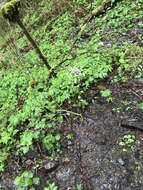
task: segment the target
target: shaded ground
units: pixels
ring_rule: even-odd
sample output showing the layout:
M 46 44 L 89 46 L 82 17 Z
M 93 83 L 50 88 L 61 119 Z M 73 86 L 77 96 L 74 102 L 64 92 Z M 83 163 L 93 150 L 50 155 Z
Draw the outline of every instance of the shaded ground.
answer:
M 121 127 L 121 118 L 135 118 L 138 120 L 142 121 L 142 111 L 135 109 L 134 111 L 132 110 L 138 101 L 138 97 L 132 93 L 132 90 L 143 90 L 138 87 L 133 88 L 133 84 L 131 82 L 128 87 L 124 87 L 124 84 L 121 85 L 111 84 L 108 86 L 112 88 L 114 96 L 116 99 L 115 103 L 108 103 L 98 98 L 87 109 L 84 113 L 83 112 L 84 117 L 83 121 L 71 121 L 72 123 L 71 127 L 75 134 L 75 136 L 71 150 L 66 152 L 63 157 L 64 158 L 68 157 L 70 160 L 70 162 L 64 163 L 59 164 L 59 167 L 53 172 L 49 174 L 54 181 L 56 181 L 60 188 L 60 190 L 64 190 L 68 189 L 75 190 L 77 184 L 83 184 L 83 189 L 88 190 L 110 189 L 119 190 L 124 189 L 128 190 L 137 189 L 142 189 L 143 179 L 143 135 L 142 131 Z M 123 147 L 119 146 L 119 143 L 124 135 L 129 135 L 127 134 L 135 135 L 134 151 L 127 147 L 127 152 L 123 152 Z M 130 107 L 128 104 L 128 111 L 127 111 L 127 106 L 124 106 L 122 102 L 124 100 L 130 101 Z M 117 108 L 117 106 L 121 108 L 120 113 L 113 112 L 113 108 Z M 131 84 L 132 88 L 128 88 Z
M 79 117 L 75 120 L 67 115 L 67 121 L 65 124 L 63 136 L 66 136 L 69 132 L 73 132 L 74 136 L 73 140 L 68 140 L 65 138 L 62 142 L 62 147 L 63 153 L 58 162 L 56 163 L 46 161 L 44 165 L 34 173 L 39 175 L 44 186 L 46 180 L 50 178 L 53 181 L 58 185 L 60 190 L 76 190 L 77 184 L 82 184 L 82 189 L 87 190 L 98 190 L 102 189 L 121 190 L 141 190 L 143 183 L 143 132 L 131 127 L 125 127 L 121 126 L 121 122 L 123 119 L 127 121 L 132 118 L 142 122 L 143 118 L 143 111 L 137 108 L 137 104 L 142 100 L 141 93 L 143 89 L 140 80 L 136 80 L 129 83 L 114 83 L 111 81 L 106 81 L 106 86 L 112 90 L 112 97 L 114 97 L 114 101 L 112 103 L 108 103 L 105 99 L 101 98 L 96 87 L 92 87 L 92 89 L 88 95 L 89 97 L 96 93 L 92 102 L 84 112 L 82 121 Z M 129 134 L 135 135 L 135 141 L 133 144 L 134 150 L 128 147 L 126 152 L 123 152 L 123 147 L 119 146 L 122 137 Z M 5 185 L 8 185 L 8 180 L 4 181 Z M 129 105 L 124 105 L 126 100 Z M 68 146 L 72 147 L 68 151 Z M 36 189 L 42 189 L 42 186 Z M 9 185 L 6 189 L 10 189 Z M 11 189 L 15 189 L 14 185 Z

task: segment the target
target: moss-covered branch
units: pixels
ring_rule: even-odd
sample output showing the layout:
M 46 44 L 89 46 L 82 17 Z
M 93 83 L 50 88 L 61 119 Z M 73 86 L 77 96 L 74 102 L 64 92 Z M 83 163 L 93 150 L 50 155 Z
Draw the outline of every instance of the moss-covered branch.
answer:
M 16 22 L 15 18 L 19 16 L 18 11 L 18 9 L 20 5 L 20 0 L 11 0 L 11 1 L 6 3 L 1 7 L 1 11 L 2 15 L 5 19 L 7 19 L 12 22 Z
M 89 22 L 95 17 L 97 17 L 104 13 L 108 8 L 113 6 L 113 5 L 119 1 L 120 0 L 102 0 L 101 4 L 95 9 L 93 10 L 91 14 L 86 21 L 84 21 L 83 25 L 81 27 L 80 32 L 79 30 L 78 35 L 76 39 L 73 43 L 73 46 L 81 36 L 85 30 Z

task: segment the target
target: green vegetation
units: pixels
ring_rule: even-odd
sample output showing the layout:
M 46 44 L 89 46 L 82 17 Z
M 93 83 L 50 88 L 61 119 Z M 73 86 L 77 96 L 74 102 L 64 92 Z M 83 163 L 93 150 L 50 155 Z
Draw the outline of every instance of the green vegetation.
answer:
M 58 188 L 55 184 L 50 182 L 50 180 L 48 180 L 47 183 L 47 187 L 44 187 L 44 190 L 58 190 Z
M 127 150 L 127 148 L 133 150 L 134 149 L 135 137 L 136 136 L 132 135 L 128 134 L 130 135 L 126 135 L 122 137 L 120 143 L 119 141 L 119 145 L 123 147 L 122 151 L 123 150 L 125 153 Z
M 24 172 L 23 172 L 21 176 L 15 178 L 14 183 L 16 186 L 17 184 L 17 189 L 20 190 L 25 190 L 29 189 L 30 190 L 34 190 L 35 188 L 31 186 L 35 185 L 39 185 L 40 183 L 39 179 L 38 177 L 34 177 L 33 173 L 31 172 L 26 171 Z
M 106 98 L 107 103 L 108 102 L 112 102 L 113 100 L 113 98 L 109 95 L 111 95 L 111 91 L 108 89 L 104 90 L 101 90 L 100 92 L 102 97 Z
M 138 104 L 138 108 L 143 109 L 143 103 L 139 103 L 141 104 Z
M 77 189 L 75 190 L 82 190 L 82 184 L 78 184 L 77 187 Z
M 4 38 L 0 39 L 0 141 L 0 175 L 9 167 L 10 163 L 8 159 L 12 161 L 20 157 L 23 161 L 28 153 L 34 150 L 39 151 L 38 146 L 42 147 L 42 151 L 46 149 L 48 157 L 52 159 L 56 159 L 56 152 L 61 153 L 60 144 L 62 135 L 59 129 L 62 129 L 62 123 L 66 113 L 73 116 L 80 115 L 67 108 L 79 107 L 83 109 L 88 105 L 88 101 L 84 95 L 93 83 L 96 86 L 99 81 L 106 79 L 110 76 L 114 75 L 113 82 L 125 81 L 134 78 L 142 77 L 142 61 L 143 49 L 140 45 L 142 42 L 143 34 L 141 33 L 136 43 L 130 42 L 127 32 L 136 26 L 141 27 L 143 24 L 140 19 L 143 15 L 143 7 L 142 0 L 134 1 L 127 0 L 118 2 L 105 11 L 105 13 L 99 16 L 95 16 L 92 20 L 84 25 L 85 22 L 99 8 L 101 0 L 93 0 L 91 5 L 88 0 L 60 0 L 42 0 L 37 2 L 36 0 L 30 2 L 24 1 L 25 10 L 23 22 L 30 33 L 36 41 L 42 53 L 47 60 L 51 70 L 41 63 L 40 59 L 21 31 L 17 26 L 2 20 L 0 24 L 5 26 L 1 32 Z M 19 189 L 29 188 L 33 185 L 39 185 L 39 180 L 33 176 L 33 173 L 26 171 L 14 180 Z M 131 136 L 123 137 L 121 143 L 131 148 L 135 137 Z M 111 90 L 101 91 L 101 96 L 105 97 L 108 102 L 114 101 L 111 95 Z M 57 190 L 56 186 L 49 183 L 45 189 Z M 124 36 L 125 40 L 120 44 L 117 40 L 117 36 Z M 73 134 L 69 134 L 66 139 L 71 139 Z M 78 36 L 78 39 L 75 44 L 73 42 Z M 81 189 L 80 184 L 76 189 Z M 6 14 L 9 11 L 4 9 Z M 15 0 L 11 2 L 20 2 Z M 108 1 L 113 3 L 116 1 Z M 142 108 L 142 104 L 138 107 Z

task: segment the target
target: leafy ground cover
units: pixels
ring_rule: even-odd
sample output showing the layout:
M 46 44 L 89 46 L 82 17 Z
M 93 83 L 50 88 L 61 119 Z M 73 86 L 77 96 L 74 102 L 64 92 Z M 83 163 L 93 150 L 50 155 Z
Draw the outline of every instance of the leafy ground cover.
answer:
M 114 82 L 126 81 L 133 78 L 138 78 L 142 76 L 142 55 L 143 51 L 142 47 L 143 33 L 142 35 L 143 21 L 143 4 L 142 0 L 134 1 L 119 1 L 113 7 L 109 7 L 106 11 L 98 17 L 93 18 L 83 30 L 82 26 L 93 10 L 100 5 L 100 1 L 95 0 L 90 2 L 81 0 L 71 0 L 73 1 L 63 0 L 59 1 L 55 0 L 50 1 L 44 0 L 38 3 L 35 0 L 29 7 L 25 8 L 23 22 L 30 32 L 33 37 L 36 41 L 51 67 L 55 70 L 56 77 L 49 78 L 50 71 L 43 65 L 38 56 L 18 27 L 7 25 L 9 37 L 5 36 L 1 42 L 0 61 L 0 134 L 0 165 L 1 177 L 3 176 L 3 172 L 8 171 L 13 161 L 17 160 L 18 168 L 17 172 L 13 176 L 15 184 L 21 189 L 35 188 L 40 185 L 40 181 L 31 173 L 27 173 L 25 165 L 28 155 L 33 152 L 37 152 L 36 158 L 31 158 L 34 160 L 33 169 L 39 168 L 42 163 L 41 156 L 44 156 L 43 161 L 47 158 L 56 160 L 59 155 L 62 151 L 61 147 L 63 122 L 67 115 L 77 116 L 81 116 L 81 112 L 88 104 L 88 100 L 85 95 L 93 86 L 97 85 L 101 91 L 101 96 L 105 97 L 109 102 L 114 100 L 110 96 L 111 92 L 103 86 L 98 86 L 99 82 L 112 77 Z M 48 182 L 46 188 L 57 189 L 56 185 Z M 82 27 L 82 32 L 75 44 L 72 43 L 76 39 Z M 20 174 L 22 177 L 15 177 Z

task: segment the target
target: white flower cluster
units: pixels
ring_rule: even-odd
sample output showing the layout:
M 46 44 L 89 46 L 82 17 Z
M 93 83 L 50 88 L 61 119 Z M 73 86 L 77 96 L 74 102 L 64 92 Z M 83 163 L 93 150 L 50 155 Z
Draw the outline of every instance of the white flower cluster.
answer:
M 71 69 L 70 72 L 70 76 L 72 77 L 73 76 L 77 76 L 82 75 L 81 70 L 79 68 L 75 67 Z

